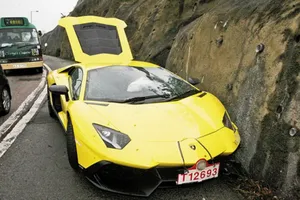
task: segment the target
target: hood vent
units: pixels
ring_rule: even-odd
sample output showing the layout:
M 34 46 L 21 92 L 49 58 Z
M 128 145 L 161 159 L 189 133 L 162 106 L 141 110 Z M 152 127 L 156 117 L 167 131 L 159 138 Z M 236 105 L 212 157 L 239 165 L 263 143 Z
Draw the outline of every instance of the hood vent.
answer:
M 203 97 L 208 93 L 203 92 L 205 93 L 201 93 L 198 97 L 202 98 Z

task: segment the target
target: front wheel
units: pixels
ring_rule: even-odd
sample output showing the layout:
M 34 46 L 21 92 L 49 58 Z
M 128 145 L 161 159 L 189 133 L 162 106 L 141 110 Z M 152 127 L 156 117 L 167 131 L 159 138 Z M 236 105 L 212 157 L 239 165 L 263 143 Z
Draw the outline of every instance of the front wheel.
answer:
M 0 90 L 0 111 L 1 115 L 5 115 L 9 113 L 11 108 L 11 99 L 8 88 L 6 86 L 4 87 Z
M 66 132 L 67 144 L 67 151 L 69 163 L 72 168 L 77 171 L 79 168 L 77 153 L 76 144 L 75 139 L 74 132 L 72 124 L 70 117 L 68 117 L 67 134 Z

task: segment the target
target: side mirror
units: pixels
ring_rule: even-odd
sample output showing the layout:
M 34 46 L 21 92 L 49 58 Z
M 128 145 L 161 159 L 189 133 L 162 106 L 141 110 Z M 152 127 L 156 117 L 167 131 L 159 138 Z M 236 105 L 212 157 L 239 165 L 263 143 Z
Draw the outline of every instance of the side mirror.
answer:
M 196 85 L 200 83 L 200 80 L 197 78 L 190 78 L 192 77 L 188 78 L 188 82 L 193 85 Z
M 39 30 L 38 33 L 39 36 L 41 37 L 43 35 L 41 30 Z
M 69 101 L 68 91 L 69 91 L 67 87 L 63 85 L 53 85 L 49 87 L 49 91 L 53 93 L 53 94 L 64 95 L 65 95 L 66 99 L 66 101 Z

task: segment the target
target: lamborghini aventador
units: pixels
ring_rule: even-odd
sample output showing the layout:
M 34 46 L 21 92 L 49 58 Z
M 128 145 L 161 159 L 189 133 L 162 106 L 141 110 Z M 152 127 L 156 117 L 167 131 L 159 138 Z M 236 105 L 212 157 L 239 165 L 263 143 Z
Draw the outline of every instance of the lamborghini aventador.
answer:
M 68 159 L 71 167 L 84 173 L 93 184 L 102 189 L 130 195 L 148 196 L 158 187 L 164 184 L 171 184 L 178 185 L 199 182 L 218 177 L 221 163 L 217 161 L 219 157 L 225 157 L 235 153 L 240 143 L 240 138 L 237 126 L 232 122 L 228 113 L 220 100 L 207 91 L 202 91 L 196 87 L 200 80 L 194 78 L 184 79 L 164 68 L 152 63 L 134 60 L 129 45 L 125 32 L 126 25 L 124 21 L 114 18 L 106 18 L 91 16 L 82 17 L 66 17 L 60 20 L 60 25 L 66 30 L 76 63 L 51 72 L 47 75 L 48 95 L 48 105 L 50 116 L 58 119 L 66 133 Z

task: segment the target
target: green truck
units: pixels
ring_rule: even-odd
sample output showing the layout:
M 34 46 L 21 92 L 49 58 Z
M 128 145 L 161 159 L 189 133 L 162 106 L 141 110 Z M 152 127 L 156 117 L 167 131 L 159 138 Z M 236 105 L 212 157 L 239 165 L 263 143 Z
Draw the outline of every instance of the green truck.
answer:
M 43 61 L 42 50 L 41 46 L 40 41 L 41 32 L 36 29 L 35 25 L 31 24 L 26 17 L 2 17 L 0 20 L 0 63 L 5 73 L 11 70 L 17 70 L 29 68 L 34 68 L 39 72 L 43 72 Z

